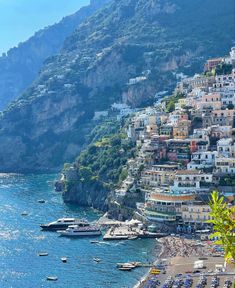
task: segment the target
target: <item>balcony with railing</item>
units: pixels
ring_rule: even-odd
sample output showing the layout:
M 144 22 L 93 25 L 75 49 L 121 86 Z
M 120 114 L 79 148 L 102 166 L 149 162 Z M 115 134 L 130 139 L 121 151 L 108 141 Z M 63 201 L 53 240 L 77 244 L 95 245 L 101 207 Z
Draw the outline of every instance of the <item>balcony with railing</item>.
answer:
M 173 222 L 171 221 L 176 221 L 176 213 L 164 212 L 148 210 L 145 210 L 145 214 L 147 217 L 149 219 L 153 221 L 168 221 Z
M 197 187 L 196 183 L 192 181 L 193 182 L 185 181 L 181 181 L 183 182 L 179 182 L 177 186 L 177 187 L 182 188 L 196 188 Z
M 200 183 L 200 187 L 203 188 L 207 188 L 211 187 L 212 183 L 210 182 L 201 181 Z

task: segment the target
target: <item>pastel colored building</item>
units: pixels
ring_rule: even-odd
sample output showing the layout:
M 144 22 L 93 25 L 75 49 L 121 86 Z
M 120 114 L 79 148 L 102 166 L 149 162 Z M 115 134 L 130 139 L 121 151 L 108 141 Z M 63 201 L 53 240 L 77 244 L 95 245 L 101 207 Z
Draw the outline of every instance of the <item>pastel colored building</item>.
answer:
M 215 110 L 211 111 L 208 113 L 204 113 L 202 118 L 203 120 L 203 127 L 205 127 L 205 128 L 213 125 L 228 126 L 232 126 L 234 125 L 235 113 L 235 109 L 230 109 L 232 110 L 226 109 L 224 110 L 220 109 L 219 110 Z
M 156 187 L 160 187 L 173 185 L 175 174 L 179 166 L 175 165 L 154 165 L 153 164 L 152 169 L 147 169 L 142 172 L 142 176 L 141 178 L 142 184 L 146 185 L 153 188 Z
M 167 143 L 167 157 L 169 161 L 178 162 L 182 162 L 186 164 L 190 161 L 190 148 L 191 140 L 189 139 L 170 139 L 166 141 Z
M 177 125 L 178 126 L 173 127 L 173 137 L 176 139 L 184 139 L 188 138 L 191 126 L 191 121 L 189 120 L 180 120 Z
M 183 194 L 163 193 L 150 193 L 146 195 L 145 214 L 147 219 L 151 221 L 170 223 L 173 223 L 181 219 L 181 209 L 182 205 L 186 205 L 191 202 L 195 200 L 195 195 L 193 194 Z
M 224 58 L 215 58 L 211 59 L 208 59 L 205 65 L 204 71 L 205 70 L 206 71 L 210 71 L 215 68 L 218 64 L 222 63 L 223 59 Z
M 207 204 L 205 204 L 200 201 L 196 201 L 191 204 L 187 205 L 184 205 L 182 208 L 182 219 L 185 224 L 195 225 L 195 223 L 202 225 L 207 223 L 206 222 L 206 221 L 211 219 L 210 213 L 211 211 L 210 206 Z

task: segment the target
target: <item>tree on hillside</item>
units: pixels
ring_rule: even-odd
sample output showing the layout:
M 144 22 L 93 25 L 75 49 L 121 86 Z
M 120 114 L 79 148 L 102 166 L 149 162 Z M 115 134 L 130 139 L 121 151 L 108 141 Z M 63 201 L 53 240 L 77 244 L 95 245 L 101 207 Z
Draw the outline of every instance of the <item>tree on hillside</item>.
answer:
M 215 74 L 218 75 L 222 75 L 227 74 L 227 75 L 232 73 L 233 66 L 231 64 L 221 63 L 217 65 L 215 69 Z
M 214 237 L 218 237 L 219 240 L 215 243 L 222 246 L 224 250 L 225 254 L 225 258 L 227 262 L 233 261 L 235 264 L 235 207 L 228 207 L 224 200 L 224 197 L 220 196 L 218 192 L 214 191 L 212 194 L 212 198 L 210 202 L 210 206 L 212 211 L 210 214 L 212 217 L 212 219 L 207 221 L 213 224 L 214 232 L 211 236 Z

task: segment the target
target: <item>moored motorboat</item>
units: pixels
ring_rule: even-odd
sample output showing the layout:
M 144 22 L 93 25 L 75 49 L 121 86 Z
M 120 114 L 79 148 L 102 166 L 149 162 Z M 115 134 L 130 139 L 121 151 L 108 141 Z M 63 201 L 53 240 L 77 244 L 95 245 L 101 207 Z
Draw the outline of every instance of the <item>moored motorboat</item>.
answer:
M 128 268 L 132 269 L 136 268 L 136 264 L 135 266 L 134 262 L 128 262 L 126 263 L 117 263 L 117 267 L 118 269 L 123 268 Z
M 138 239 L 138 236 L 134 236 L 136 235 L 132 236 L 130 236 L 129 235 L 128 240 L 134 240 Z
M 20 214 L 23 216 L 28 216 L 28 212 L 24 211 Z
M 129 267 L 119 267 L 118 269 L 122 271 L 132 271 L 133 268 Z
M 98 263 L 101 262 L 101 259 L 97 258 L 93 258 L 93 261 Z
M 89 226 L 89 224 L 86 220 L 73 218 L 61 218 L 57 220 L 49 223 L 47 224 L 41 224 L 40 226 L 43 230 L 52 231 L 63 230 L 67 229 L 70 225 L 76 225 L 82 227 Z
M 43 203 L 47 202 L 43 199 L 39 199 L 38 202 L 39 203 L 43 204 Z
M 58 277 L 54 276 L 48 276 L 47 279 L 49 281 L 57 281 L 58 279 Z
M 101 235 L 101 231 L 99 227 L 91 225 L 88 225 L 83 227 L 76 225 L 71 225 L 65 230 L 58 230 L 57 233 L 58 233 L 62 236 L 73 237 L 90 236 L 97 236 Z
M 40 257 L 44 256 L 48 256 L 48 253 L 46 252 L 41 252 L 37 254 L 39 255 L 37 256 L 42 256 Z

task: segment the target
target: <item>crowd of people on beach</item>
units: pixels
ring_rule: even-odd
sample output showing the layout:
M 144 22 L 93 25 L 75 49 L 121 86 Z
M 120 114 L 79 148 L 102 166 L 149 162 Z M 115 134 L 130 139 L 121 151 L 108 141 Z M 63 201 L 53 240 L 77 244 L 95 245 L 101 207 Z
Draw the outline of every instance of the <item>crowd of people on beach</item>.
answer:
M 200 244 L 193 240 L 186 239 L 177 237 L 164 237 L 161 242 L 164 248 L 164 257 L 174 257 L 178 256 L 185 257 L 195 256 L 208 255 L 209 251 L 208 252 L 208 247 Z

